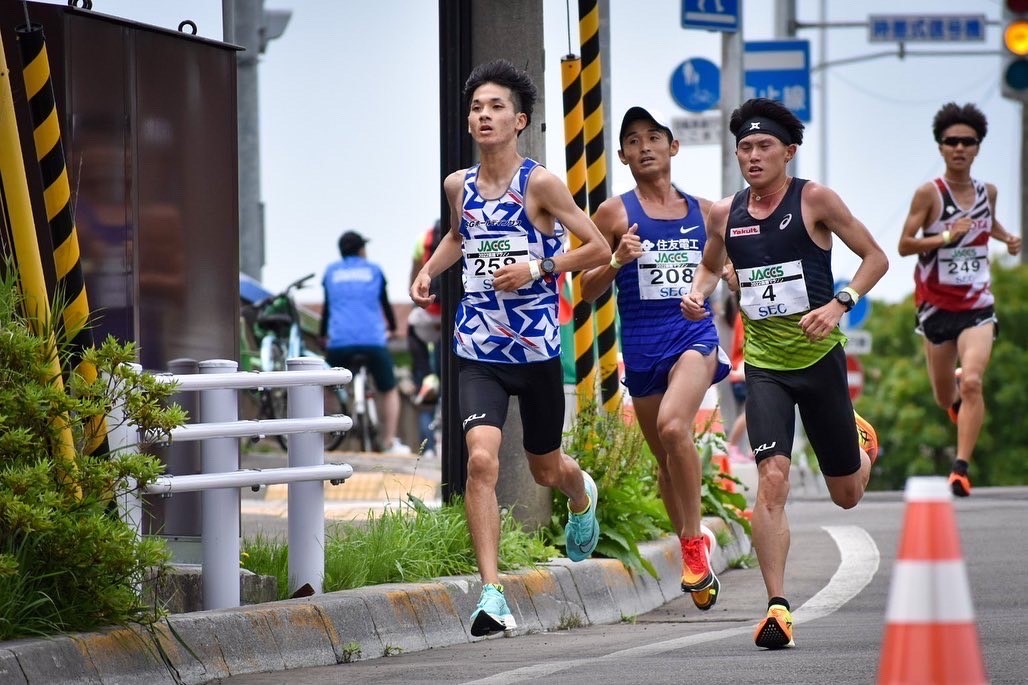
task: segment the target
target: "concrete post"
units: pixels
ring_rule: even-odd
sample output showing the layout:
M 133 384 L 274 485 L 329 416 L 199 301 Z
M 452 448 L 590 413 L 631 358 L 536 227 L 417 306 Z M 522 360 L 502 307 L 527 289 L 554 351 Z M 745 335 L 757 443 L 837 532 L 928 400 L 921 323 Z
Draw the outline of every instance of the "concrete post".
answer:
M 472 19 L 472 61 L 474 65 L 500 58 L 507 58 L 529 73 L 538 89 L 538 97 L 529 127 L 521 134 L 518 145 L 521 154 L 545 164 L 545 88 L 543 30 L 543 6 L 541 0 L 526 0 L 514 3 L 504 0 L 482 0 L 475 3 Z M 537 486 L 530 472 L 522 445 L 522 429 L 516 398 L 511 403 L 504 429 L 500 450 L 500 472 L 496 492 L 500 508 L 510 508 L 520 522 L 528 528 L 548 524 L 551 513 L 551 497 L 548 489 Z M 515 58 L 508 46 L 517 46 Z
M 288 588 L 291 594 L 307 583 L 319 594 L 323 591 L 325 555 L 324 542 L 325 533 L 324 485 L 322 481 L 294 482 L 288 485 Z M 288 467 L 319 466 L 324 464 L 324 439 L 322 433 L 296 433 L 288 437 Z M 288 387 L 288 419 L 324 416 L 324 391 L 320 385 Z M 319 370 L 325 367 L 322 360 L 309 357 L 287 359 L 288 371 Z
M 203 491 L 202 497 L 202 555 L 203 605 L 205 610 L 240 606 L 239 560 L 240 556 L 240 493 L 236 487 Z M 203 473 L 219 473 L 239 470 L 239 443 L 237 438 L 211 438 L 203 441 L 201 452 Z M 236 421 L 238 417 L 237 390 L 217 388 L 200 390 L 200 421 L 204 423 Z M 237 371 L 237 361 L 217 359 L 199 362 L 200 374 L 231 373 Z

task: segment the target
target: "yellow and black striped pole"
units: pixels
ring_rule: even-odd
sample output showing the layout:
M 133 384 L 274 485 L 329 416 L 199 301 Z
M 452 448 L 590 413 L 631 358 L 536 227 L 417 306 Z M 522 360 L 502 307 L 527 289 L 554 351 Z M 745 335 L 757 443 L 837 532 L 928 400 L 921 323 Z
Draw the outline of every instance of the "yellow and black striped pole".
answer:
M 63 389 L 63 382 L 50 321 L 50 306 L 31 206 L 30 195 L 16 120 L 11 80 L 2 39 L 0 35 L 0 216 L 5 232 L 10 236 L 26 313 L 35 333 L 48 341 L 49 357 L 46 380 Z M 75 473 L 75 450 L 72 433 L 67 415 L 53 417 L 57 443 L 52 448 L 54 455 L 60 460 L 66 478 L 73 478 Z M 75 485 L 74 493 L 80 490 Z
M 599 32 L 599 10 L 597 0 L 579 0 L 579 30 L 583 64 L 581 80 L 582 84 L 585 145 L 587 168 L 588 201 L 593 214 L 607 198 L 607 168 L 604 139 L 604 120 Z M 604 411 L 613 412 L 620 410 L 621 392 L 618 374 L 618 347 L 616 329 L 616 304 L 611 286 L 597 298 L 595 304 L 601 399 Z
M 575 55 L 570 54 L 561 59 L 566 164 L 568 187 L 577 205 L 588 213 L 586 186 L 586 159 L 584 154 L 583 111 L 581 92 L 581 60 Z M 573 272 L 571 276 L 573 316 L 577 409 L 581 410 L 595 400 L 596 383 L 592 305 L 581 298 L 581 272 Z M 572 234 L 570 247 L 574 248 L 582 243 Z
M 34 129 L 33 138 L 44 187 L 44 202 L 51 235 L 56 276 L 55 292 L 61 309 L 57 325 L 57 337 L 67 349 L 70 369 L 88 382 L 95 381 L 97 373 L 94 365 L 82 359 L 83 352 L 95 344 L 89 324 L 89 308 L 80 257 L 78 238 L 71 203 L 71 192 L 44 35 L 40 24 L 30 24 L 16 29 L 24 69 L 23 74 Z M 103 417 L 98 417 L 86 427 L 84 451 L 88 454 L 106 451 L 106 427 Z

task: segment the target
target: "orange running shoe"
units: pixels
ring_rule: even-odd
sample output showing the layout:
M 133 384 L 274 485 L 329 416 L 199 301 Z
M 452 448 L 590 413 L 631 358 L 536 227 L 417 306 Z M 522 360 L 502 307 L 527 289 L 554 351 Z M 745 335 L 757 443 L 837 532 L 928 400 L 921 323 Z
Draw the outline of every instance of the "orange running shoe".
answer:
M 954 471 L 949 475 L 949 484 L 954 495 L 958 497 L 969 497 L 971 490 L 971 485 L 967 475 L 962 475 Z
M 949 418 L 954 425 L 958 425 L 958 420 L 959 412 L 961 404 L 961 400 L 956 400 L 947 410 L 947 414 Z
M 864 450 L 868 455 L 873 466 L 877 458 L 879 448 L 877 435 L 875 430 L 869 422 L 854 411 L 854 418 L 857 431 L 860 448 Z
M 957 400 L 951 404 L 949 408 L 947 408 L 947 414 L 953 424 L 958 425 L 958 416 L 962 401 L 959 395 L 962 376 L 962 368 L 959 367 L 954 370 L 954 374 L 958 395 Z
M 789 610 L 783 606 L 775 604 L 769 608 L 766 616 L 757 626 L 754 633 L 754 641 L 757 647 L 769 649 L 777 649 L 795 646 L 793 635 L 793 619 Z
M 681 581 L 681 591 L 690 593 L 696 607 L 701 610 L 709 610 L 716 602 L 719 594 L 720 584 L 710 565 L 710 556 L 711 542 L 708 536 L 703 534 L 695 537 L 681 539 L 683 559 L 683 571 Z

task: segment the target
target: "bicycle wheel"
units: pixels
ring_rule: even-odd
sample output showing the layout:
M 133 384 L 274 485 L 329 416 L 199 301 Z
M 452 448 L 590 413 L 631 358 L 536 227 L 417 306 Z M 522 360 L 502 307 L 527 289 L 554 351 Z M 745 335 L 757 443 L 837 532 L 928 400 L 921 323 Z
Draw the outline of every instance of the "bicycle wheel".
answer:
M 350 415 L 347 405 L 347 396 L 345 388 L 341 387 L 326 387 L 324 395 L 325 397 L 325 415 L 330 416 L 335 414 Z M 324 449 L 327 451 L 333 451 L 339 448 L 346 436 L 346 431 L 340 431 L 338 432 L 328 432 L 324 433 Z
M 265 391 L 269 397 L 269 403 L 270 411 L 269 418 L 288 418 L 287 399 L 288 396 L 286 388 L 274 388 Z M 287 436 L 281 435 L 276 435 L 275 439 L 284 450 L 288 448 Z

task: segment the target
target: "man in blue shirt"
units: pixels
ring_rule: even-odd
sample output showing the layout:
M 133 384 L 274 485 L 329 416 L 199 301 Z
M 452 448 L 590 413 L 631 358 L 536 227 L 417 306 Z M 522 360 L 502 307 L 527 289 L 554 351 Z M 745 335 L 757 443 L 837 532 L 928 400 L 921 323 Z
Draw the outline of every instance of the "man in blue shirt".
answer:
M 327 266 L 323 282 L 325 304 L 321 324 L 321 336 L 325 340 L 326 360 L 330 366 L 354 369 L 354 358 L 359 355 L 365 357 L 378 394 L 381 417 L 380 436 L 383 450 L 388 453 L 409 453 L 410 449 L 396 437 L 400 405 L 392 359 L 386 345 L 387 339 L 396 333 L 396 319 L 387 295 L 386 279 L 380 267 L 366 259 L 365 250 L 367 239 L 355 231 L 346 231 L 339 239 L 339 249 L 342 259 Z

